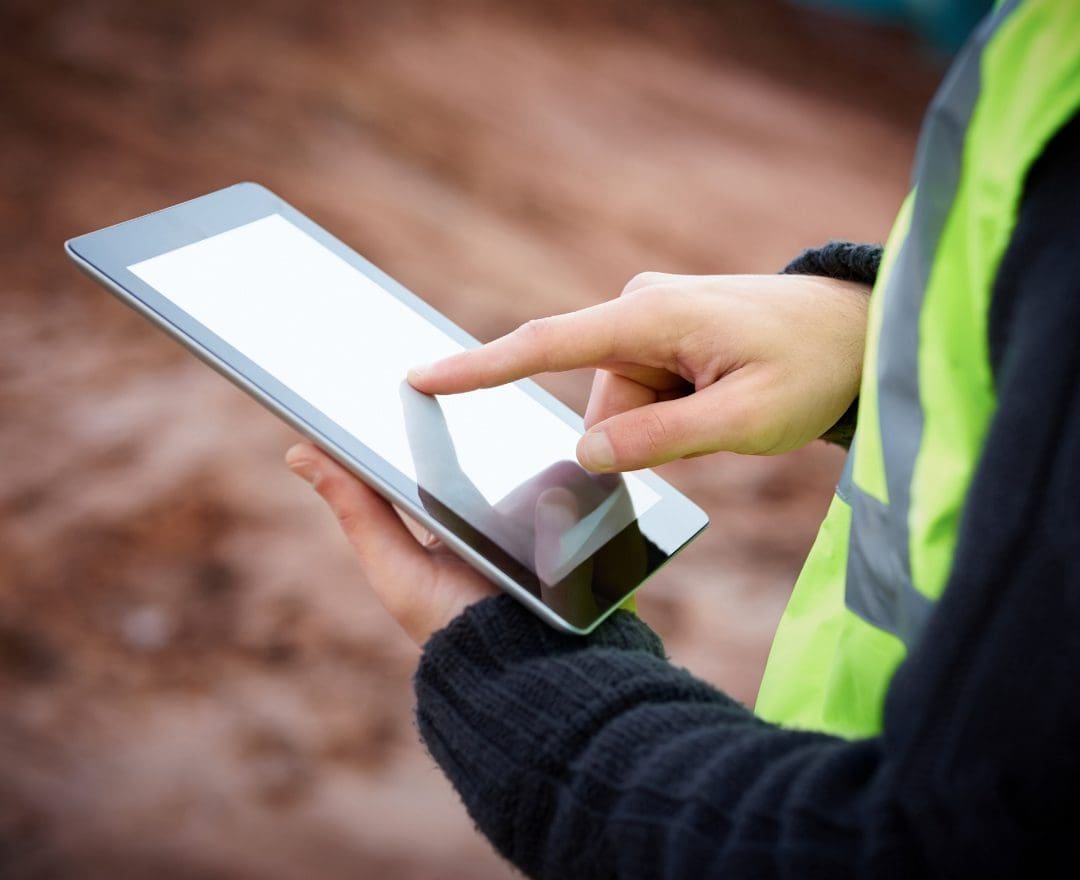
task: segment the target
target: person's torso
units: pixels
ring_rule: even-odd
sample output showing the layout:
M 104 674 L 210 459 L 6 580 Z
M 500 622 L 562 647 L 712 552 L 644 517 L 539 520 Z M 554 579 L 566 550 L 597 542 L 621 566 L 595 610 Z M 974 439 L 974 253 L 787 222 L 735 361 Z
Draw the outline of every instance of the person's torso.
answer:
M 894 670 L 919 637 L 948 580 L 965 499 L 996 404 L 988 341 L 988 316 L 997 269 L 1013 232 L 1027 171 L 1057 130 L 1080 108 L 1080 4 L 1072 0 L 1016 0 L 1000 3 L 973 35 L 952 66 L 925 119 L 916 158 L 914 188 L 902 208 L 889 239 L 872 296 L 857 429 L 843 477 L 775 637 L 755 710 L 770 721 L 853 737 L 880 731 L 884 696 Z

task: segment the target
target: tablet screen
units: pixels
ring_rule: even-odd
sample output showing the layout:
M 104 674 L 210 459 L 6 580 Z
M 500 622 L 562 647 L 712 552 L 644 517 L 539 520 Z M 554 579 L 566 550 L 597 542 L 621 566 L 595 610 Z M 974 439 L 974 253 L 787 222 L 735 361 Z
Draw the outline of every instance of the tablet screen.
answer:
M 403 381 L 408 368 L 460 351 L 463 346 L 280 214 L 273 214 L 128 266 L 130 271 L 336 423 L 417 485 L 427 495 L 444 504 L 549 583 L 555 583 L 657 502 L 660 496 L 636 476 L 589 475 L 576 464 L 575 447 L 580 434 L 520 388 L 512 385 L 434 399 L 418 393 Z M 553 535 L 540 547 L 538 522 L 556 523 Z

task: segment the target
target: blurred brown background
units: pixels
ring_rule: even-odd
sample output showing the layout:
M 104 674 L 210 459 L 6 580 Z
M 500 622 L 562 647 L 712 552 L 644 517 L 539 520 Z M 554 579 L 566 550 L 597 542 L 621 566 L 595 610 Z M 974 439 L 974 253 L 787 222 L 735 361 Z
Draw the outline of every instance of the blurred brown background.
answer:
M 0 868 L 2 877 L 503 878 L 512 875 L 476 834 L 412 729 L 410 676 L 418 655 L 365 590 L 329 515 L 281 463 L 291 431 L 75 271 L 61 254 L 64 239 L 246 178 L 264 182 L 481 338 L 492 338 L 531 317 L 609 299 L 638 270 L 702 273 L 774 271 L 801 248 L 834 237 L 881 240 L 904 190 L 919 117 L 939 73 L 908 37 L 771 2 L 217 2 L 0 0 Z M 842 457 L 822 445 L 768 461 L 721 456 L 668 466 L 663 473 L 710 511 L 712 528 L 644 591 L 640 611 L 663 635 L 674 660 L 752 701 L 776 621 L 829 498 Z M 590 377 L 571 373 L 546 383 L 580 412 Z

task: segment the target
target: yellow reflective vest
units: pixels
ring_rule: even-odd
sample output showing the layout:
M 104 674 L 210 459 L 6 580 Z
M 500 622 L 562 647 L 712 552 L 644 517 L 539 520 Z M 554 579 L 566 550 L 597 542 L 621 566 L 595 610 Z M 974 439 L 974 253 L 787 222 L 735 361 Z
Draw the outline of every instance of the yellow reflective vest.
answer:
M 856 738 L 880 732 L 885 693 L 896 667 L 917 642 L 948 581 L 965 499 L 996 404 L 988 347 L 988 317 L 995 276 L 1015 225 L 1027 171 L 1057 131 L 1080 109 L 1080 0 L 1007 0 L 998 4 L 964 46 L 928 110 L 916 156 L 913 186 L 888 239 L 872 296 L 857 427 L 843 476 L 774 639 L 755 710 L 768 721 Z

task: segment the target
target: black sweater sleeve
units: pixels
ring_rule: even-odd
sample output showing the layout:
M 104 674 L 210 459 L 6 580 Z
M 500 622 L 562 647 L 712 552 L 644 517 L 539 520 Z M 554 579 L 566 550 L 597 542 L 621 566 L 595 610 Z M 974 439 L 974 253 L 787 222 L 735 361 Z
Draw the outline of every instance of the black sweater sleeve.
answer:
M 1080 374 L 1080 248 L 1075 247 L 1075 205 L 1080 204 L 1080 140 L 1075 122 L 1059 134 L 1029 177 L 1017 229 L 995 286 L 992 337 L 999 403 L 963 514 L 954 570 L 925 634 L 891 681 L 882 736 L 856 742 L 772 726 L 720 692 L 667 663 L 656 637 L 641 621 L 621 611 L 586 640 L 557 634 L 506 596 L 480 602 L 430 640 L 416 677 L 420 733 L 480 828 L 506 857 L 531 876 L 549 878 L 1073 876 L 1080 858 L 1080 686 Z
M 881 245 L 857 243 L 842 241 L 832 241 L 824 245 L 806 250 L 784 267 L 781 274 L 818 275 L 845 281 L 852 281 L 872 286 L 876 280 L 880 265 L 883 249 Z

